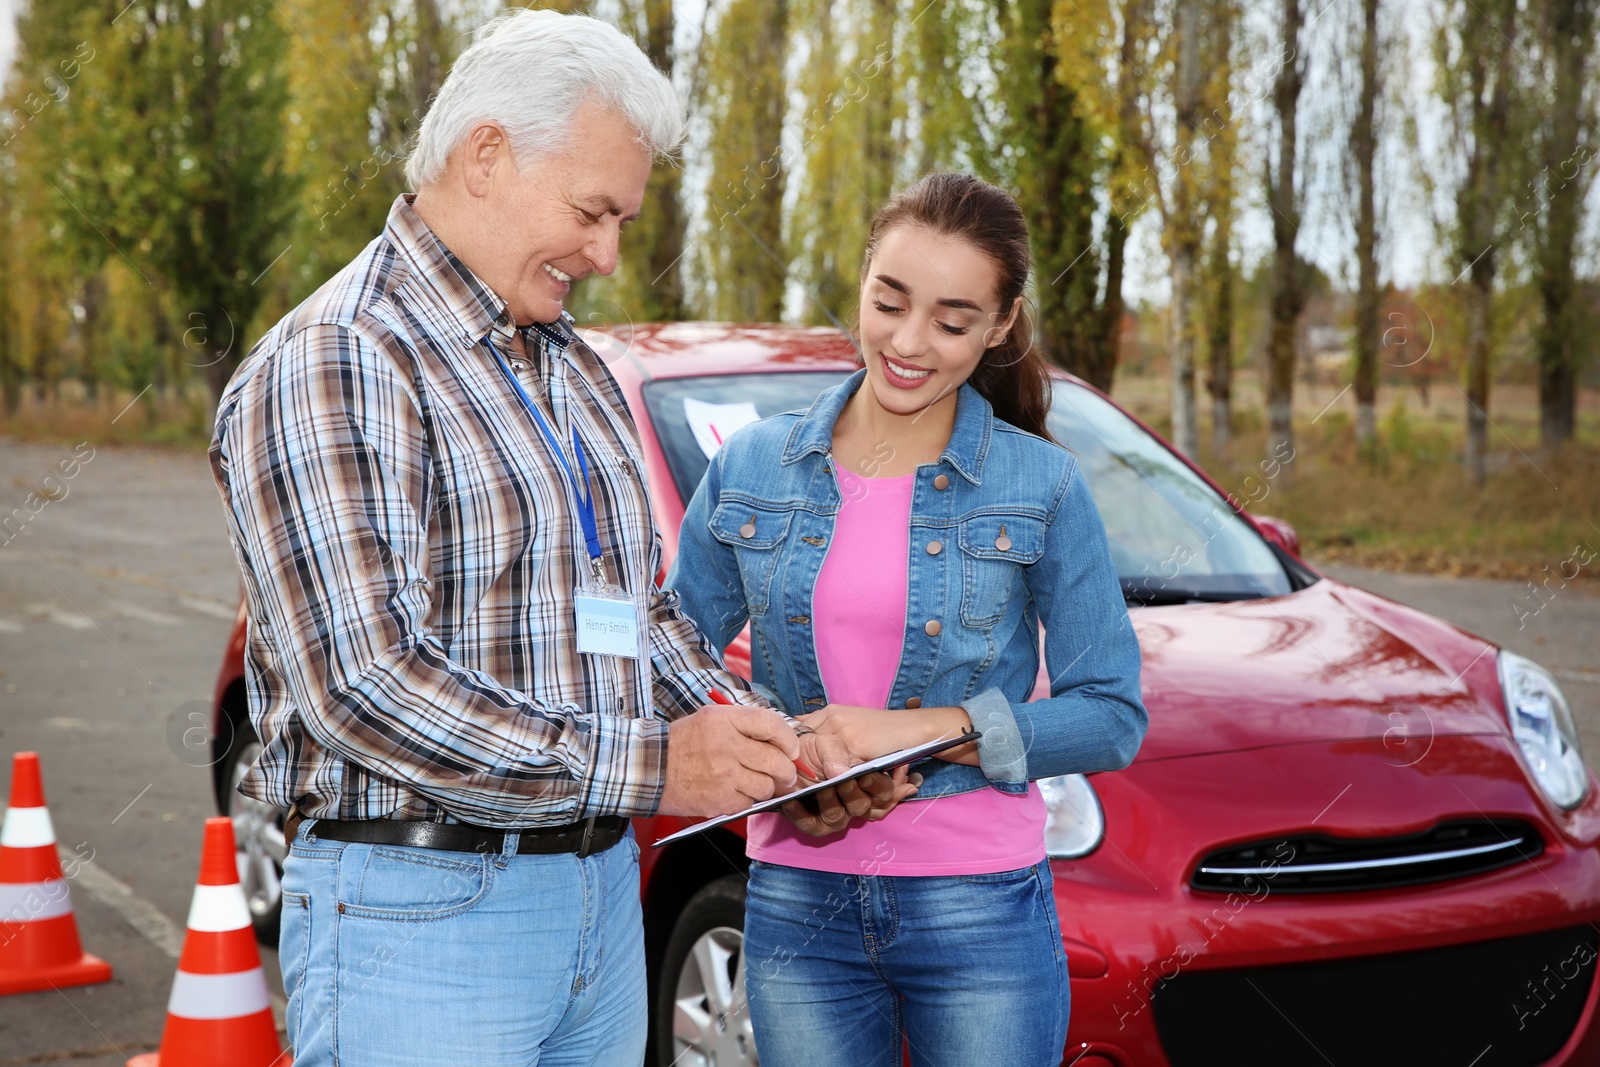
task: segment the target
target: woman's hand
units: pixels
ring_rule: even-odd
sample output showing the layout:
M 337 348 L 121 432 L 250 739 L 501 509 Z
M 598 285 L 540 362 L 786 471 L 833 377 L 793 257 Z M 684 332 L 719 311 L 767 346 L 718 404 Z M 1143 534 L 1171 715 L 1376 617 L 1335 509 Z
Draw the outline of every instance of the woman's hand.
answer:
M 803 801 L 792 801 L 779 809 L 801 832 L 814 836 L 825 836 L 845 829 L 851 819 L 881 820 L 903 800 L 914 795 L 922 780 L 921 774 L 908 775 L 906 767 L 900 767 L 893 774 L 871 773 L 824 790 Z M 835 777 L 862 762 L 839 735 L 817 730 L 814 715 L 796 723 L 800 738 L 802 761 L 825 778 Z
M 779 810 L 800 831 L 812 836 L 826 836 L 846 828 L 852 818 L 864 818 L 869 821 L 881 820 L 902 801 L 914 795 L 922 782 L 922 775 L 908 772 L 908 767 L 895 768 L 893 775 L 875 772 L 822 791 L 810 798 L 811 808 L 804 801 L 791 801 Z
M 807 714 L 802 721 L 820 733 L 841 739 L 853 756 L 863 760 L 869 760 L 919 743 L 926 738 L 917 717 L 906 712 L 834 704 L 830 704 L 818 711 Z
M 906 748 L 957 735 L 971 728 L 970 719 L 961 707 L 944 707 L 888 710 L 831 704 L 804 716 L 801 721 L 821 734 L 839 737 L 856 758 L 868 760 Z M 940 756 L 953 762 L 976 762 L 975 745 L 963 745 Z

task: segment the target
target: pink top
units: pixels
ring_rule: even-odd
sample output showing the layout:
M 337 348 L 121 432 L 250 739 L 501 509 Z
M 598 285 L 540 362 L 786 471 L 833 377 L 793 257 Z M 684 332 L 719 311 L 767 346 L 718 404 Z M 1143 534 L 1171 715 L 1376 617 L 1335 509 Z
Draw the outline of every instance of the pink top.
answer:
M 830 547 L 816 583 L 811 614 L 821 677 L 830 703 L 885 709 L 904 643 L 910 508 L 915 476 L 867 479 L 836 466 L 843 501 Z M 747 855 L 760 861 L 812 870 L 869 875 L 948 875 L 993 873 L 1028 867 L 1044 858 L 1045 805 L 1036 785 L 1024 795 L 1011 795 L 987 788 L 954 796 L 904 803 L 882 821 L 853 820 L 845 831 L 819 839 L 802 834 L 778 813 L 755 815 L 748 820 Z

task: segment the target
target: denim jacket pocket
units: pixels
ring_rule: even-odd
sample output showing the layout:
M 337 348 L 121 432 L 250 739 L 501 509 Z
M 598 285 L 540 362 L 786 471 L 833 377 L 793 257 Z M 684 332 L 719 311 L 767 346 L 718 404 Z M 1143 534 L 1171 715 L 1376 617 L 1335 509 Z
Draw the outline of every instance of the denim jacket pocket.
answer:
M 767 609 L 772 578 L 782 553 L 778 550 L 785 540 L 793 517 L 793 511 L 733 500 L 720 502 L 710 518 L 710 531 L 717 540 L 735 549 L 747 610 L 750 616 L 763 615 Z
M 960 522 L 958 538 L 962 559 L 961 618 L 966 626 L 982 629 L 993 627 L 1005 616 L 1019 579 L 1021 566 L 1037 562 L 1043 553 L 1047 524 L 1040 518 L 1023 514 L 996 512 L 972 516 Z

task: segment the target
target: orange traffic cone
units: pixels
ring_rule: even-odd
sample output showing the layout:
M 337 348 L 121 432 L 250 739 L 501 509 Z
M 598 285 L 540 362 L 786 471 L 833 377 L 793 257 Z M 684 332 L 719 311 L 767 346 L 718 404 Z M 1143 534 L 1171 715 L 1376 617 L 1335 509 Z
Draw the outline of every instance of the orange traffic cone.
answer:
M 187 931 L 170 998 L 160 1052 L 133 1057 L 127 1067 L 289 1067 L 291 1057 L 279 1042 L 248 908 L 238 878 L 232 822 L 223 816 L 206 819 L 199 878 L 187 923 Z
M 16 752 L 9 804 L 0 833 L 0 995 L 106 982 L 113 976 L 108 963 L 83 951 L 57 851 L 53 827 L 45 802 L 37 752 Z

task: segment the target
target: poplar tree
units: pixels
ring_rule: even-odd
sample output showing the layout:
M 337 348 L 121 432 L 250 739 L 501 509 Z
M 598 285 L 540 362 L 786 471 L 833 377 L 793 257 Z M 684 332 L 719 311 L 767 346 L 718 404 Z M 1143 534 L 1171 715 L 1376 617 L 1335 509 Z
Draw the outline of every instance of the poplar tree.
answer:
M 164 281 L 175 298 L 191 363 L 202 368 L 214 402 L 247 350 L 246 330 L 266 291 L 254 283 L 283 249 L 284 231 L 295 210 L 295 182 L 284 166 L 284 109 L 287 98 L 287 33 L 271 0 L 136 0 L 98 31 L 100 57 L 85 65 L 79 82 L 84 120 L 66 142 L 60 170 L 61 189 L 84 227 L 95 231 L 148 282 Z
M 1374 169 L 1377 144 L 1376 109 L 1381 88 L 1379 78 L 1379 0 L 1362 0 L 1362 23 L 1360 43 L 1360 86 L 1357 111 L 1350 131 L 1350 146 L 1357 190 L 1356 243 L 1358 282 L 1354 329 L 1354 386 L 1357 412 L 1356 434 L 1359 444 L 1370 445 L 1376 435 L 1377 351 L 1380 337 L 1377 247 L 1378 236 Z
M 14 305 L 12 296 L 15 258 L 15 183 L 9 159 L 0 153 L 0 411 L 14 416 L 20 405 L 24 368 L 21 363 L 18 341 L 13 320 Z
M 708 232 L 703 236 L 696 258 L 697 275 L 704 280 L 703 312 L 712 318 L 736 321 L 777 321 L 781 315 L 788 275 L 783 249 L 783 202 L 788 173 L 782 154 L 782 131 L 788 91 L 785 69 L 789 0 L 732 0 L 709 30 L 705 104 L 711 128 L 707 149 L 709 173 L 704 193 Z
M 1490 370 L 1493 341 L 1492 304 L 1512 212 L 1509 191 L 1517 186 L 1514 161 L 1522 148 L 1511 140 L 1518 126 L 1512 111 L 1517 101 L 1516 66 L 1522 33 L 1519 0 L 1450 0 L 1435 38 L 1436 89 L 1447 109 L 1450 131 L 1446 151 L 1454 184 L 1455 222 L 1451 236 L 1452 256 L 1466 285 L 1466 388 L 1464 392 L 1466 429 L 1465 468 L 1472 485 L 1481 486 L 1485 482 Z
M 1269 153 L 1266 179 L 1274 240 L 1268 356 L 1268 458 L 1293 454 L 1292 400 L 1296 347 L 1296 323 L 1305 303 L 1295 242 L 1299 231 L 1301 199 L 1296 183 L 1298 152 L 1297 124 L 1299 99 L 1304 82 L 1304 60 L 1300 54 L 1303 13 L 1300 0 L 1280 0 L 1281 61 L 1273 91 L 1277 141 L 1275 157 Z
M 994 46 L 989 37 L 989 5 L 967 2 L 937 2 L 912 0 L 909 18 L 901 35 L 896 68 L 903 78 L 897 93 L 904 99 L 908 125 L 914 125 L 914 134 L 908 133 L 905 149 L 913 165 L 907 177 L 913 180 L 936 170 L 962 170 L 995 182 L 1001 173 L 994 158 L 1000 148 L 988 110 L 993 102 L 971 84 L 976 72 L 992 69 Z
M 1231 441 L 1234 329 L 1235 268 L 1232 263 L 1240 116 L 1235 113 L 1231 101 L 1236 22 L 1239 14 L 1235 0 L 1213 0 L 1202 47 L 1203 63 L 1207 76 L 1203 91 L 1206 109 L 1199 126 L 1208 138 L 1208 165 L 1204 173 L 1204 203 L 1210 226 L 1200 287 L 1206 304 L 1204 317 L 1208 368 L 1207 389 L 1212 401 L 1212 452 L 1219 460 L 1227 456 Z
M 1197 454 L 1196 360 L 1204 292 L 1201 257 L 1205 244 L 1208 205 L 1217 201 L 1208 179 L 1215 166 L 1212 143 L 1217 134 L 1229 133 L 1233 115 L 1223 116 L 1220 105 L 1227 99 L 1227 56 L 1217 54 L 1211 39 L 1218 37 L 1221 23 L 1230 18 L 1228 6 L 1216 0 L 1127 0 L 1125 18 L 1142 29 L 1128 41 L 1137 56 L 1155 52 L 1159 70 L 1151 71 L 1147 89 L 1139 94 L 1133 135 L 1144 164 L 1141 182 L 1160 213 L 1162 245 L 1169 259 L 1169 342 L 1172 444 L 1191 457 Z M 1232 165 L 1231 146 L 1223 148 L 1227 167 Z M 1218 64 L 1224 77 L 1217 85 Z
M 1519 229 L 1532 235 L 1534 281 L 1538 290 L 1541 315 L 1533 331 L 1538 364 L 1541 446 L 1549 452 L 1572 438 L 1576 428 L 1578 374 L 1596 349 L 1591 330 L 1585 330 L 1575 271 L 1578 239 L 1585 223 L 1585 207 L 1593 180 L 1596 151 L 1596 100 L 1586 89 L 1594 73 L 1592 58 L 1596 40 L 1596 0 L 1542 0 L 1534 5 L 1536 39 L 1534 63 L 1540 102 L 1534 135 L 1539 172 L 1530 179 L 1518 200 Z
M 617 300 L 639 321 L 673 321 L 687 316 L 682 271 L 685 243 L 685 217 L 681 197 L 682 169 L 678 159 L 665 159 L 656 161 L 638 220 L 628 225 L 622 237 L 617 281 L 625 288 Z M 637 40 L 655 66 L 671 77 L 675 73 L 676 57 L 673 43 L 675 31 L 674 4 L 669 0 L 627 0 L 623 7 L 622 27 Z
M 789 244 L 805 294 L 804 320 L 814 323 L 843 323 L 854 320 L 858 280 L 871 218 L 895 190 L 898 164 L 907 151 L 903 133 L 906 107 L 903 70 L 911 64 L 895 50 L 897 28 L 894 5 L 883 0 L 801 0 L 795 9 L 797 42 L 810 53 L 797 86 L 806 105 L 795 126 L 798 143 L 793 162 L 801 164 L 796 201 L 788 226 Z
M 1123 63 L 1110 62 L 1100 27 L 1110 27 L 1113 10 L 1102 2 L 1079 12 L 1056 12 L 1050 0 L 1000 0 L 998 14 L 1003 36 L 1000 82 L 1005 118 L 1001 160 L 1029 223 L 1038 297 L 1037 340 L 1051 360 L 1102 389 L 1110 389 L 1115 367 L 1117 331 L 1121 321 L 1124 250 L 1133 208 L 1125 194 L 1126 94 L 1131 91 L 1132 61 L 1125 49 Z M 1135 2 L 1125 14 L 1125 43 L 1143 26 Z
M 28 202 L 24 210 L 36 220 L 35 239 L 25 253 L 42 291 L 31 295 L 51 301 L 55 306 L 37 308 L 34 364 L 53 382 L 70 375 L 82 381 L 91 400 L 107 372 L 105 261 L 114 252 L 94 224 L 96 201 L 83 202 L 71 182 L 76 171 L 100 150 L 104 139 L 118 131 L 102 131 L 91 101 L 83 91 L 85 76 L 99 56 L 93 41 L 117 12 L 110 0 L 61 0 L 55 3 L 30 5 L 18 20 L 18 54 L 13 72 L 14 88 L 5 108 L 3 136 L 16 168 L 18 187 Z

